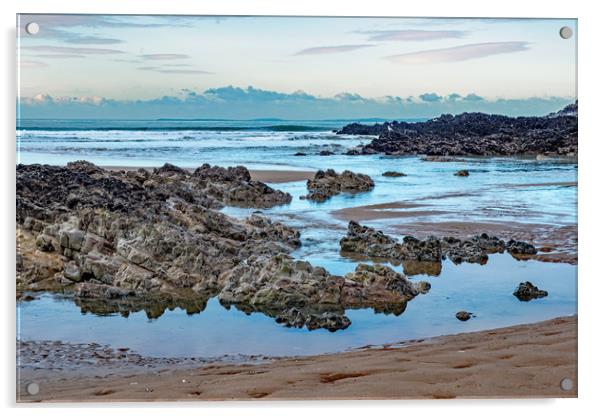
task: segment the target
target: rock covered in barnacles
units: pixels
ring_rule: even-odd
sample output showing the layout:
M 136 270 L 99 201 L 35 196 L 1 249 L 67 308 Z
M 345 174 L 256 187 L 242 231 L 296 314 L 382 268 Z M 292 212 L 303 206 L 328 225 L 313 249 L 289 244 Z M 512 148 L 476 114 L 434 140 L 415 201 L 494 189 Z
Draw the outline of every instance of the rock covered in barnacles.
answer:
M 320 170 L 315 174 L 314 178 L 307 181 L 307 187 L 309 194 L 301 198 L 322 202 L 337 194 L 344 193 L 353 193 L 371 191 L 374 187 L 374 182 L 368 175 L 352 172 L 348 170 L 343 171 L 340 175 L 333 170 L 329 169 L 325 171 Z

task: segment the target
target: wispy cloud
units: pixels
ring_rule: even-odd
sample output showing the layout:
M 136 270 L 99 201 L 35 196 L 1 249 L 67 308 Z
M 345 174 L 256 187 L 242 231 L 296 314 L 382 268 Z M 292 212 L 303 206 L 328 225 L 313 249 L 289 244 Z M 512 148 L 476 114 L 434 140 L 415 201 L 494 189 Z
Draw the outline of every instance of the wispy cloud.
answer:
M 140 55 L 141 58 L 147 60 L 166 60 L 183 59 L 187 59 L 190 57 L 189 56 L 185 54 L 167 53 L 162 53 L 158 54 L 146 54 Z
M 22 46 L 21 49 L 31 51 L 41 52 L 43 54 L 48 54 L 91 55 L 99 55 L 120 54 L 124 53 L 123 51 L 114 49 L 97 48 L 81 47 L 72 47 L 50 46 L 44 45 L 42 46 Z
M 21 14 L 19 19 L 20 25 L 19 29 L 21 36 L 28 36 L 24 27 L 31 22 L 36 22 L 40 27 L 40 32 L 34 36 L 39 39 L 50 39 L 73 44 L 107 45 L 123 43 L 123 40 L 96 34 L 81 33 L 81 29 L 88 30 L 92 28 L 97 29 L 110 28 L 148 28 L 188 26 L 201 17 L 191 16 L 128 16 L 94 15 L 67 15 Z
M 498 54 L 511 53 L 528 50 L 528 43 L 521 41 L 514 41 L 512 42 L 498 42 L 470 44 L 447 48 L 420 51 L 385 57 L 392 62 L 403 64 L 428 64 L 439 63 L 456 62 L 485 57 Z
M 171 66 L 166 65 L 161 67 L 153 66 L 143 66 L 136 69 L 144 71 L 150 71 L 158 73 L 167 74 L 180 74 L 184 75 L 188 74 L 192 75 L 197 74 L 212 74 L 212 72 L 205 71 L 200 69 L 171 69 Z
M 446 39 L 455 38 L 461 38 L 467 35 L 468 31 L 456 30 L 378 30 L 376 31 L 366 31 L 358 32 L 370 35 L 368 40 L 373 41 L 425 41 Z
M 34 56 L 37 58 L 41 58 L 60 59 L 81 58 L 83 58 L 86 56 L 79 54 L 73 54 L 61 53 L 59 54 L 39 54 Z
M 19 65 L 20 63 L 20 67 L 25 68 L 38 68 L 45 67 L 49 66 L 46 63 L 38 61 L 26 60 L 20 60 Z
M 358 44 L 354 45 L 347 45 L 329 46 L 315 47 L 304 49 L 294 54 L 296 55 L 312 55 L 329 54 L 347 52 L 368 47 L 376 46 L 375 45 L 365 44 Z

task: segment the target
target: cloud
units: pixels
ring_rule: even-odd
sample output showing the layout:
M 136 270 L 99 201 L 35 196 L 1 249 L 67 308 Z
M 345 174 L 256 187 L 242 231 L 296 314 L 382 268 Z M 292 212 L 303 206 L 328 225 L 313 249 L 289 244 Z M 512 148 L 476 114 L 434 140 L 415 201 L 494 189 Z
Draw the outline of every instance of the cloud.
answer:
M 374 41 L 425 41 L 446 39 L 455 38 L 462 38 L 469 32 L 458 30 L 380 30 L 376 31 L 366 31 L 360 32 L 371 36 L 367 40 Z
M 188 74 L 192 75 L 193 74 L 213 74 L 210 72 L 199 69 L 172 69 L 172 67 L 168 65 L 158 67 L 156 66 L 142 66 L 135 69 L 146 71 L 152 71 L 157 73 L 170 74 L 184 74 L 182 75 Z
M 117 100 L 100 97 L 52 97 L 47 94 L 39 94 L 33 97 L 24 97 L 19 100 L 21 116 L 25 118 L 63 118 L 67 115 L 72 118 L 196 118 L 200 115 L 205 118 L 247 119 L 272 117 L 287 119 L 348 119 L 383 118 L 389 119 L 432 118 L 444 113 L 481 112 L 511 115 L 543 115 L 556 111 L 575 99 L 571 97 L 537 97 L 518 99 L 487 99 L 472 93 L 465 96 L 455 93 L 446 96 L 433 92 L 422 94 L 417 98 L 411 97 L 390 96 L 377 98 L 367 98 L 357 94 L 347 92 L 330 97 L 320 97 L 301 91 L 289 93 L 259 89 L 251 86 L 245 88 L 227 86 L 199 91 L 184 88 L 175 95 L 146 100 Z
M 62 54 L 39 54 L 34 56 L 37 58 L 41 58 L 60 59 L 78 58 L 82 58 L 86 57 L 83 55 L 73 54 L 69 54 L 66 53 Z
M 419 95 L 419 97 L 422 101 L 429 102 L 436 102 L 441 101 L 443 97 L 435 93 L 424 93 L 426 94 Z
M 26 25 L 31 22 L 39 23 L 40 32 L 34 36 L 38 39 L 50 39 L 73 44 L 82 44 L 103 45 L 123 43 L 123 40 L 111 37 L 107 37 L 95 34 L 81 33 L 82 29 L 88 31 L 92 28 L 96 29 L 111 28 L 147 28 L 185 26 L 196 19 L 192 16 L 128 16 L 94 15 L 58 14 L 54 15 L 34 14 L 20 14 L 18 21 L 20 35 L 25 38 L 29 36 L 25 30 Z
M 354 45 L 347 45 L 329 46 L 315 47 L 304 49 L 296 53 L 294 53 L 298 56 L 303 55 L 317 55 L 326 54 L 339 53 L 351 51 L 368 47 L 372 47 L 376 45 L 364 44 L 358 44 Z
M 390 56 L 385 58 L 392 62 L 404 64 L 428 64 L 439 63 L 456 62 L 485 57 L 498 54 L 511 53 L 528 50 L 528 42 L 514 41 L 512 42 L 498 42 L 470 44 L 447 48 L 427 50 Z
M 21 49 L 24 50 L 39 52 L 43 54 L 49 54 L 90 55 L 97 55 L 120 54 L 124 53 L 123 51 L 114 49 L 95 48 L 85 47 L 73 47 L 51 46 L 22 46 Z
M 46 63 L 37 61 L 27 60 L 20 60 L 19 65 L 23 68 L 38 68 L 45 67 L 49 66 Z
M 484 98 L 473 93 L 471 93 L 464 97 L 464 100 L 469 101 L 483 101 L 484 99 Z
M 141 58 L 147 60 L 167 60 L 182 59 L 186 59 L 190 58 L 189 56 L 185 54 L 169 53 L 162 53 L 158 54 L 146 54 L 140 55 Z

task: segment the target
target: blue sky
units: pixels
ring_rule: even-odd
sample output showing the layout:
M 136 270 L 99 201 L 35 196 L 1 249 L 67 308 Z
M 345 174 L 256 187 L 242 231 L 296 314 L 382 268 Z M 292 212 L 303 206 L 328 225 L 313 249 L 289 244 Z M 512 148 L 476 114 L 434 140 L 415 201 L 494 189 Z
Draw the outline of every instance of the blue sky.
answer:
M 20 113 L 22 117 L 191 118 L 241 118 L 274 117 L 303 119 L 381 117 L 387 118 L 435 116 L 443 112 L 484 111 L 515 115 L 546 114 L 576 99 L 576 39 L 562 40 L 557 32 L 562 25 L 577 29 L 575 20 L 350 18 L 134 16 L 63 15 L 20 15 L 19 38 Z M 40 24 L 40 31 L 35 37 L 24 32 L 25 25 L 33 21 Z

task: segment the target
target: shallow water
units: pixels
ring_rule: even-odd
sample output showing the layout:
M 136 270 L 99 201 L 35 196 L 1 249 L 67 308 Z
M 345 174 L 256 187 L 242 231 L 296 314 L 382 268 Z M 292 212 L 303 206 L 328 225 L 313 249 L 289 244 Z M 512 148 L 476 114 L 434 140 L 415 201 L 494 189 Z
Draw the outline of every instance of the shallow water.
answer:
M 302 355 L 339 351 L 369 344 L 378 344 L 532 322 L 576 313 L 576 267 L 571 265 L 518 261 L 507 255 L 494 255 L 487 266 L 464 264 L 457 266 L 445 261 L 441 277 L 414 276 L 411 280 L 427 280 L 433 285 L 429 294 L 421 295 L 409 302 L 406 310 L 400 316 L 377 314 L 370 310 L 351 310 L 346 312 L 353 324 L 347 329 L 333 333 L 323 330 L 309 331 L 305 329 L 287 328 L 277 324 L 270 318 L 258 313 L 247 315 L 235 309 L 225 310 L 214 297 L 202 313 L 190 315 L 180 309 L 168 311 L 158 319 L 148 319 L 144 312 L 131 313 L 127 319 L 117 314 L 107 317 L 81 313 L 78 307 L 70 300 L 46 294 L 37 300 L 19 303 L 19 338 L 25 340 L 61 340 L 79 343 L 94 342 L 119 347 L 128 347 L 144 355 L 163 357 L 194 356 L 211 357 L 229 354 Z M 522 303 L 512 295 L 517 282 L 530 280 L 549 291 L 549 297 Z M 344 272 L 355 268 L 352 262 L 338 263 L 311 257 L 310 261 L 328 266 L 334 272 Z M 478 316 L 466 322 L 459 322 L 454 315 L 459 309 L 475 312 Z
M 300 228 L 303 246 L 292 255 L 324 267 L 333 274 L 343 274 L 353 270 L 358 263 L 340 256 L 337 243 L 345 233 L 346 221 L 331 214 L 338 209 L 391 202 L 421 204 L 417 207 L 403 209 L 405 217 L 362 222 L 399 237 L 404 236 L 403 225 L 419 221 L 458 221 L 538 224 L 558 226 L 576 224 L 577 181 L 577 165 L 566 161 L 517 158 L 464 158 L 456 162 L 425 162 L 418 157 L 358 156 L 317 156 L 319 150 L 328 149 L 340 153 L 370 138 L 335 136 L 329 130 L 341 126 L 341 122 L 297 122 L 267 121 L 252 122 L 187 122 L 162 121 L 161 129 L 142 131 L 139 124 L 109 123 L 106 130 L 92 129 L 87 123 L 49 122 L 24 124 L 19 131 L 19 162 L 63 164 L 71 160 L 86 159 L 101 165 L 124 166 L 157 166 L 165 162 L 193 167 L 206 162 L 226 166 L 243 164 L 252 169 L 347 169 L 371 175 L 376 184 L 373 192 L 336 196 L 323 203 L 298 199 L 307 192 L 304 181 L 271 185 L 294 195 L 292 203 L 263 211 L 274 218 Z M 129 317 L 84 315 L 71 300 L 45 294 L 32 302 L 19 302 L 19 338 L 25 339 L 107 343 L 115 347 L 129 347 L 142 354 L 156 356 L 216 356 L 227 354 L 301 355 L 337 351 L 361 346 L 532 322 L 577 312 L 576 291 L 577 267 L 571 265 L 516 260 L 507 254 L 492 256 L 485 266 L 444 262 L 441 276 L 413 275 L 412 280 L 428 280 L 432 285 L 431 291 L 410 301 L 405 312 L 399 316 L 376 314 L 371 310 L 346 311 L 353 324 L 348 329 L 334 332 L 284 328 L 262 314 L 247 315 L 234 309 L 226 310 L 213 298 L 202 313 L 191 315 L 180 309 L 168 311 L 157 319 L 149 320 L 144 312 L 131 313 Z M 549 297 L 521 303 L 512 294 L 518 282 L 528 280 L 550 293 Z M 459 309 L 473 312 L 478 316 L 467 322 L 459 322 L 454 316 Z M 242 218 L 255 210 L 226 207 L 223 212 Z M 387 178 L 380 175 L 387 170 L 403 171 L 407 177 Z M 452 175 L 458 169 L 469 169 L 470 176 L 465 178 Z M 300 151 L 310 155 L 297 157 L 292 155 Z

